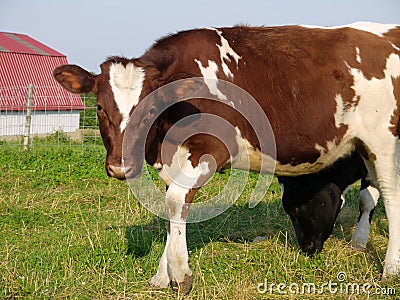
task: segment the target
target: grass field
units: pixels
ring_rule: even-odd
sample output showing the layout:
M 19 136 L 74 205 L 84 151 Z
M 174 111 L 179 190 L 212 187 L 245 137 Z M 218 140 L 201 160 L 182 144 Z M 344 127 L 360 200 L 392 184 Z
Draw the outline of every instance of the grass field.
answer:
M 170 290 L 152 290 L 148 285 L 150 278 L 155 274 L 165 241 L 164 221 L 148 213 L 132 195 L 126 183 L 106 177 L 104 169 L 105 152 L 101 146 L 84 149 L 80 147 L 47 148 L 38 146 L 25 153 L 13 147 L 0 147 L 0 166 L 2 176 L 0 180 L 0 298 L 42 299 L 181 299 Z M 326 242 L 323 252 L 312 258 L 300 254 L 291 224 L 280 203 L 280 188 L 275 181 L 261 203 L 255 208 L 249 209 L 247 203 L 251 190 L 251 181 L 240 199 L 225 213 L 209 221 L 188 225 L 188 245 L 190 252 L 190 264 L 194 275 L 193 290 L 185 299 L 346 299 L 370 299 L 400 298 L 400 282 L 396 278 L 383 285 L 380 280 L 388 236 L 387 222 L 381 201 L 375 211 L 368 248 L 363 253 L 349 250 L 348 243 L 358 215 L 357 187 L 347 195 L 347 202 L 340 215 L 331 238 Z M 204 198 L 217 192 L 228 175 L 218 174 L 199 195 Z M 265 240 L 257 243 L 252 242 L 258 236 L 265 236 Z M 292 295 L 296 290 L 304 295 Z

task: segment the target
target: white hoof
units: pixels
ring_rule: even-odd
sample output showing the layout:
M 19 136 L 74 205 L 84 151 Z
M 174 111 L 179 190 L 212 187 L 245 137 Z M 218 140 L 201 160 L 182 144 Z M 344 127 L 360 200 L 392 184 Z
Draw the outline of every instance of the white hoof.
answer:
M 157 289 L 167 288 L 169 285 L 170 281 L 169 277 L 164 275 L 165 276 L 159 276 L 161 275 L 157 274 L 151 279 L 150 284 L 151 286 Z
M 358 250 L 362 251 L 366 249 L 367 245 L 367 243 L 368 239 L 364 239 L 360 237 L 353 235 L 351 241 L 350 245 L 351 249 Z
M 400 273 L 400 265 L 396 263 L 385 263 L 382 277 L 382 281 L 384 282 L 389 280 L 395 276 L 398 276 Z

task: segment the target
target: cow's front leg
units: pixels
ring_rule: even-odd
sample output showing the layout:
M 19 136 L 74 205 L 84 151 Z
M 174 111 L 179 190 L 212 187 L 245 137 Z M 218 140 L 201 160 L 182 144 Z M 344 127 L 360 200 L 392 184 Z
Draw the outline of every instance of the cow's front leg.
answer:
M 170 282 L 170 278 L 168 272 L 167 250 L 168 248 L 170 238 L 169 229 L 170 228 L 169 221 L 166 221 L 167 237 L 165 247 L 161 258 L 159 264 L 158 269 L 156 275 L 152 277 L 150 284 L 153 287 L 157 289 L 164 288 L 168 287 L 168 286 Z M 166 191 L 168 191 L 168 184 L 166 187 Z
M 190 291 L 192 283 L 192 273 L 187 262 L 189 262 L 186 239 L 186 224 L 183 220 L 177 222 L 175 217 L 173 221 L 167 221 L 167 238 L 165 248 L 161 257 L 156 275 L 152 278 L 150 283 L 153 288 L 166 288 L 171 283 L 173 289 L 182 293 Z M 179 211 L 179 207 L 185 209 L 185 205 L 180 205 L 172 200 L 167 200 L 168 211 L 174 205 Z
M 186 237 L 186 222 L 189 206 L 195 192 L 179 186 L 172 184 L 167 192 L 166 203 L 166 208 L 168 216 L 170 220 L 168 229 L 170 239 L 166 249 L 167 266 L 172 288 L 177 292 L 184 294 L 188 293 L 191 289 L 192 285 L 192 272 L 189 266 L 189 260 Z
M 185 203 L 185 199 L 192 198 L 195 192 L 195 190 L 185 192 L 184 190 L 173 185 L 167 192 L 166 203 L 167 216 L 171 220 L 166 222 L 167 234 L 167 238 L 165 248 L 159 263 L 159 266 L 156 274 L 151 281 L 151 285 L 156 288 L 165 288 L 171 283 L 173 289 L 182 293 L 186 293 L 190 291 L 192 284 L 192 273 L 189 267 L 189 260 L 186 239 L 186 219 L 190 203 Z
M 169 222 L 167 220 L 167 238 L 165 248 L 159 263 L 159 266 L 156 275 L 152 278 L 150 283 L 152 287 L 157 288 L 167 288 L 170 282 L 170 277 L 168 273 L 168 271 L 167 250 L 170 242 L 169 226 Z
M 179 147 L 173 156 L 171 165 L 164 165 L 162 170 L 159 173 L 160 178 L 169 186 L 166 195 L 165 205 L 166 209 L 166 213 L 169 223 L 167 244 L 162 258 L 160 263 L 159 272 L 164 274 L 164 263 L 167 263 L 167 272 L 173 289 L 182 294 L 186 294 L 191 290 L 192 284 L 192 272 L 189 267 L 189 258 L 186 239 L 186 223 L 189 212 L 189 208 L 196 192 L 207 180 L 211 178 L 217 168 L 216 167 L 219 160 L 214 160 L 212 155 L 201 155 L 205 153 L 189 153 L 188 149 L 184 147 Z M 220 161 L 226 161 L 227 159 L 224 151 L 219 151 Z M 156 278 L 167 278 L 161 276 Z

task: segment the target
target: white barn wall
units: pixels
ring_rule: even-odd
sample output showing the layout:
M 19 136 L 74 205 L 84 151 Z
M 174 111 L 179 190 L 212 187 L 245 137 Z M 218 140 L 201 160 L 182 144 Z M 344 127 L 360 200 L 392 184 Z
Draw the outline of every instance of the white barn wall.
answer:
M 40 134 L 48 134 L 56 131 L 69 132 L 73 132 L 79 129 L 80 111 L 32 111 L 31 135 Z M 23 135 L 26 117 L 24 111 L 10 111 L 4 112 L 0 112 L 0 136 Z

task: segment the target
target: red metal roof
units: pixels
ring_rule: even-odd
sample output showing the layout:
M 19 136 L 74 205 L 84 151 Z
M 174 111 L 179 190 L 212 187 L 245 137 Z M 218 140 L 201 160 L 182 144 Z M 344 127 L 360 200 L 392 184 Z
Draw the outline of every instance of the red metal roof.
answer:
M 7 52 L 21 53 L 28 54 L 44 55 L 53 56 L 66 56 L 59 52 L 33 39 L 26 35 L 22 34 L 10 33 L 4 32 L 0 32 L 0 51 Z
M 33 84 L 33 110 L 80 110 L 85 108 L 79 95 L 73 94 L 63 89 L 53 78 L 53 71 L 57 66 L 68 63 L 66 56 L 25 35 L 9 33 L 0 33 L 0 111 L 10 110 L 13 111 L 25 110 L 27 101 L 28 89 L 29 84 Z

